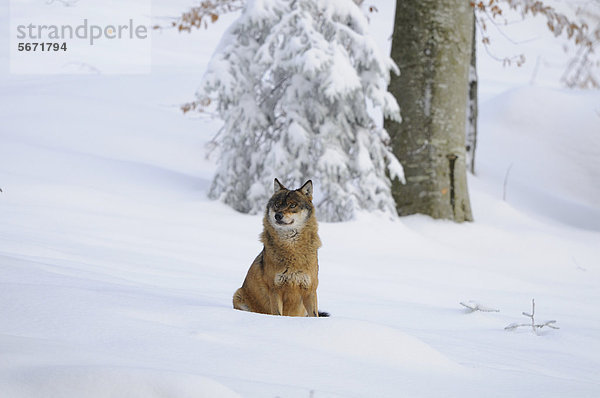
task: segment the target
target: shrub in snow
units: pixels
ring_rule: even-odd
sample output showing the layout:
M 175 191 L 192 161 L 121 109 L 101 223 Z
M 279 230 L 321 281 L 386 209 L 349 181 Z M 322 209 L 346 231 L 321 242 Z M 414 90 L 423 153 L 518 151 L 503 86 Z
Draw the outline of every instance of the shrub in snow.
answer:
M 553 329 L 561 329 L 553 324 L 557 322 L 554 320 L 547 321 L 543 323 L 536 323 L 534 318 L 535 314 L 535 302 L 532 298 L 532 312 L 530 313 L 522 312 L 523 315 L 530 318 L 532 322 L 521 324 L 513 323 L 505 327 L 505 330 L 514 330 L 519 327 L 532 327 L 533 332 L 537 334 L 538 330 L 546 326 Z
M 466 303 L 462 302 L 459 304 L 466 308 L 467 313 L 470 313 L 478 311 L 485 312 L 500 312 L 500 310 L 482 305 L 476 301 L 470 300 Z
M 271 193 L 273 178 L 278 177 L 287 186 L 300 186 L 307 178 L 316 182 L 316 207 L 321 219 L 328 221 L 343 221 L 351 218 L 357 209 L 378 210 L 395 214 L 395 204 L 391 195 L 391 178 L 404 179 L 402 167 L 391 151 L 387 132 L 376 125 L 367 108 L 379 109 L 386 117 L 400 120 L 399 109 L 394 97 L 387 92 L 390 71 L 398 72 L 391 58 L 383 55 L 367 32 L 368 21 L 358 6 L 350 0 L 313 0 L 293 1 L 271 0 L 249 0 L 240 16 L 226 32 L 210 63 L 197 96 L 199 104 L 216 103 L 216 110 L 225 123 L 213 140 L 218 159 L 218 167 L 209 191 L 209 197 L 220 199 L 242 213 L 261 213 Z

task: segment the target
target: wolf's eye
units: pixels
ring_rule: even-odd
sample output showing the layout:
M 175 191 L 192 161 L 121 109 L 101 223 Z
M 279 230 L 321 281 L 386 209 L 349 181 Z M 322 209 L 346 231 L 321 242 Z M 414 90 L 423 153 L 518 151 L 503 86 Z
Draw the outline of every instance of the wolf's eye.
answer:
M 290 204 L 289 208 L 290 207 L 291 208 L 295 208 L 296 206 L 296 204 Z

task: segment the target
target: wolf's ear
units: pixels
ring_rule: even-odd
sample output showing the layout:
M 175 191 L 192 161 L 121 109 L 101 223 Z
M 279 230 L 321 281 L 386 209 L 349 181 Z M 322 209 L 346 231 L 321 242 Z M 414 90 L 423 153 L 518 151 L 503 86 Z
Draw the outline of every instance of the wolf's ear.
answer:
M 286 188 L 281 184 L 277 178 L 275 178 L 274 181 L 274 193 L 276 193 L 280 191 L 280 190 L 284 190 L 288 188 Z
M 299 190 L 311 200 L 312 200 L 313 189 L 313 185 L 311 180 L 308 180 Z

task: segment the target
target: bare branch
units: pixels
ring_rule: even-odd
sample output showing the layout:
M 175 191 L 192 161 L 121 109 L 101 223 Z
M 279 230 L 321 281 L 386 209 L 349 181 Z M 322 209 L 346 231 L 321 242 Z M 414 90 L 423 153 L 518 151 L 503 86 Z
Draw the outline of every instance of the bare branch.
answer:
M 208 28 L 208 22 L 215 23 L 221 15 L 237 11 L 243 8 L 246 0 L 204 0 L 197 6 L 191 8 L 174 21 L 168 26 L 155 25 L 152 29 L 175 28 L 180 32 L 184 31 L 189 32 L 193 29 L 198 29 L 202 27 Z
M 561 329 L 557 326 L 555 326 L 556 320 L 552 320 L 541 323 L 536 323 L 534 318 L 535 316 L 535 301 L 536 300 L 532 299 L 532 309 L 531 313 L 523 312 L 521 314 L 531 319 L 531 323 L 525 323 L 521 324 L 513 323 L 510 324 L 503 329 L 508 330 L 514 330 L 520 327 L 531 327 L 533 332 L 536 334 L 538 333 L 538 329 L 542 329 L 544 327 L 548 327 L 554 329 Z
M 79 0 L 47 0 L 46 3 L 46 4 L 50 5 L 54 3 L 59 3 L 66 7 L 71 7 L 75 5 Z
M 470 313 L 478 311 L 485 312 L 500 312 L 500 310 L 489 307 L 484 306 L 477 302 L 470 300 L 469 299 L 468 304 L 460 301 L 460 305 L 461 305 L 467 309 L 467 313 Z
M 509 175 L 511 170 L 513 166 L 513 163 L 511 163 L 507 169 L 507 172 L 506 170 L 503 186 L 503 201 L 506 201 L 506 197 L 508 181 Z
M 597 56 L 595 50 L 600 42 L 600 12 L 597 3 L 592 3 L 591 7 L 579 6 L 576 13 L 578 20 L 570 18 L 539 0 L 491 0 L 487 2 L 470 2 L 477 15 L 477 25 L 482 35 L 482 42 L 486 51 L 492 58 L 501 62 L 505 65 L 510 65 L 514 62 L 519 66 L 526 62 L 523 56 L 517 56 L 500 58 L 490 51 L 490 39 L 485 34 L 487 30 L 486 20 L 493 24 L 504 37 L 514 43 L 512 39 L 506 36 L 497 23 L 498 19 L 502 18 L 501 23 L 507 26 L 508 22 L 504 17 L 502 8 L 497 3 L 502 2 L 512 10 L 519 12 L 523 18 L 527 16 L 542 16 L 546 18 L 547 26 L 554 36 L 564 36 L 575 45 L 575 54 L 571 59 L 561 80 L 569 88 L 600 88 L 600 78 L 597 73 L 600 68 L 600 61 Z M 595 27 L 590 29 L 590 24 Z

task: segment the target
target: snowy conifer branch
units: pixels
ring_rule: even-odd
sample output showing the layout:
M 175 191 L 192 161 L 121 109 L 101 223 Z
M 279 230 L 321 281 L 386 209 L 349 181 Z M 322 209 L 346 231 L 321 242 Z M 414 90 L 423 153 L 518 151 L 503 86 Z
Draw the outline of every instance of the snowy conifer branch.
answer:
M 152 29 L 175 28 L 181 32 L 183 31 L 190 32 L 194 29 L 198 29 L 202 27 L 208 28 L 208 21 L 215 23 L 221 15 L 228 13 L 239 11 L 244 7 L 248 0 L 204 0 L 197 6 L 192 7 L 188 10 L 182 13 L 182 15 L 171 22 L 168 26 L 154 25 Z M 377 11 L 377 7 L 371 6 L 367 10 L 372 13 Z M 353 0 L 357 6 L 362 6 L 363 0 Z M 68 5 L 66 0 L 48 0 L 48 3 L 59 1 Z M 80 0 L 71 0 L 72 4 Z
M 195 101 L 184 105 L 184 111 L 203 111 L 206 105 L 213 107 L 225 123 L 211 144 L 218 155 L 218 167 L 209 191 L 209 197 L 221 200 L 241 212 L 257 214 L 262 211 L 271 194 L 272 181 L 276 176 L 287 186 L 301 186 L 308 178 L 316 182 L 315 203 L 319 217 L 325 221 L 341 221 L 351 219 L 357 210 L 379 210 L 396 215 L 390 178 L 404 179 L 402 167 L 390 148 L 390 137 L 384 129 L 377 126 L 367 108 L 376 108 L 389 118 L 400 120 L 399 108 L 395 99 L 387 90 L 390 72 L 398 72 L 395 63 L 380 51 L 368 33 L 368 22 L 362 10 L 353 1 L 339 0 L 322 1 L 312 0 L 285 2 L 273 0 L 247 1 L 241 15 L 226 32 L 210 62 Z
M 531 313 L 523 312 L 521 314 L 531 319 L 531 323 L 524 323 L 520 324 L 516 323 L 512 323 L 505 327 L 505 330 L 514 330 L 519 327 L 531 327 L 533 332 L 537 334 L 538 330 L 544 327 L 548 327 L 554 329 L 561 329 L 557 326 L 555 326 L 557 320 L 552 320 L 541 323 L 536 323 L 534 318 L 535 316 L 535 301 L 536 300 L 532 299 L 532 309 Z
M 462 302 L 459 304 L 466 308 L 468 313 L 477 312 L 475 311 L 488 312 L 500 312 L 500 310 L 489 307 L 484 306 L 477 302 L 470 300 L 466 303 Z

